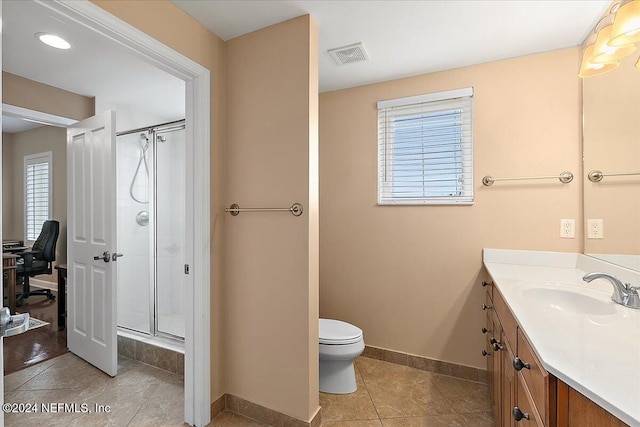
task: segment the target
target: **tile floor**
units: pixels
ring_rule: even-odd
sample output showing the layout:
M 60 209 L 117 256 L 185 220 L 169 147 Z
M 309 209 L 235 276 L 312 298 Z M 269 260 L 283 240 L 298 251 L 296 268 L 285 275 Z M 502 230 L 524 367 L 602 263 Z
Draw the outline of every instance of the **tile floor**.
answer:
M 320 394 L 323 427 L 494 427 L 494 422 L 491 413 L 489 390 L 486 384 L 468 381 L 360 356 L 356 361 L 356 374 L 358 389 L 355 393 L 347 395 Z M 259 427 L 264 425 L 246 418 L 228 412 L 223 412 L 213 420 L 213 426 Z
M 334 395 L 320 393 L 320 403 L 323 409 L 322 413 L 323 427 L 429 427 L 434 426 L 487 427 L 495 425 L 492 418 L 489 390 L 486 384 L 473 382 L 369 358 L 359 357 L 356 361 L 356 376 L 359 390 L 350 395 Z
M 119 360 L 118 377 L 111 378 L 74 355 L 69 353 L 5 376 L 5 403 L 75 403 L 79 408 L 82 403 L 93 409 L 95 404 L 111 406 L 110 413 L 69 413 L 5 414 L 6 426 L 144 426 L 183 426 L 183 377 L 125 358 Z M 491 427 L 495 424 L 491 416 L 488 385 L 459 379 L 360 356 L 356 361 L 357 392 L 347 395 L 319 394 L 324 427 Z M 216 417 L 210 425 L 216 427 L 255 427 L 264 425 L 250 419 L 225 411 Z
M 69 353 L 5 376 L 5 403 L 63 403 L 76 404 L 78 413 L 5 413 L 5 426 L 83 426 L 183 426 L 183 405 L 184 397 L 182 376 L 124 358 L 119 358 L 118 375 L 113 379 L 71 353 Z M 80 413 L 83 403 L 92 411 L 96 405 L 110 405 L 110 412 L 95 413 Z

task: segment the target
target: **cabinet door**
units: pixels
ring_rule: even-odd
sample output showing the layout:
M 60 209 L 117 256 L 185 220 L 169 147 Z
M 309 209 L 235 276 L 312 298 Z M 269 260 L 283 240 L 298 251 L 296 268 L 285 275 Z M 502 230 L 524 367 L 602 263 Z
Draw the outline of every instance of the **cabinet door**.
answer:
M 513 352 L 508 342 L 504 333 L 502 333 L 500 341 L 503 347 L 499 352 L 501 379 L 502 421 L 501 426 L 506 427 L 513 427 L 515 423 L 512 412 L 516 402 L 516 386 L 517 376 L 512 364 L 514 356 Z
M 560 380 L 557 381 L 558 393 L 558 423 L 558 427 L 626 427 L 626 424 L 586 397 Z
M 488 320 L 487 347 L 488 357 L 487 364 L 492 403 L 492 409 L 496 425 L 501 426 L 501 417 L 502 413 L 501 408 L 501 398 L 502 394 L 501 389 L 502 378 L 501 377 L 501 365 L 502 363 L 500 351 L 496 351 L 493 347 L 492 340 L 494 339 L 499 340 L 502 335 L 500 325 L 495 317 L 489 313 Z

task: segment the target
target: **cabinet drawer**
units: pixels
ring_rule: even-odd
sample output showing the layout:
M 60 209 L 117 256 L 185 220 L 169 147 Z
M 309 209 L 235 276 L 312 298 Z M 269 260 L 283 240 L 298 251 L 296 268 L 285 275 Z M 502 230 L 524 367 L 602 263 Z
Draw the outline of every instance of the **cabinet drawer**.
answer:
M 517 421 L 514 414 L 512 414 L 516 427 L 529 426 L 544 427 L 544 425 L 532 402 L 530 397 L 522 380 L 522 376 L 518 375 L 517 385 L 516 404 L 517 408 L 529 418 L 523 418 Z
M 507 340 L 512 349 L 518 354 L 517 341 L 517 325 L 515 320 L 499 291 L 496 289 L 493 294 L 493 306 Z
M 523 364 L 528 364 L 529 368 L 522 368 L 520 371 L 521 377 L 533 400 L 534 405 L 536 406 L 541 417 L 546 423 L 549 423 L 549 417 L 554 418 L 552 412 L 549 408 L 551 402 L 555 403 L 555 386 L 549 386 L 554 380 L 541 365 L 531 346 L 520 329 L 518 332 L 518 349 L 517 354 Z

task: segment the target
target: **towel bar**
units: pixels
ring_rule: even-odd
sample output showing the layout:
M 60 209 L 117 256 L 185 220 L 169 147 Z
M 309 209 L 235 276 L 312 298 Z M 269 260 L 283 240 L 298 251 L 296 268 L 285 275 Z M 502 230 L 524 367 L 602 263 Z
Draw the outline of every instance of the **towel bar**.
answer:
M 302 204 L 298 203 L 294 203 L 291 207 L 287 208 L 240 208 L 238 204 L 233 204 L 228 208 L 225 209 L 225 212 L 229 212 L 233 216 L 237 216 L 241 212 L 268 212 L 283 211 L 287 211 L 291 213 L 295 216 L 300 216 L 303 212 L 303 208 Z
M 598 182 L 602 181 L 603 177 L 608 176 L 625 176 L 640 175 L 640 172 L 615 173 L 608 173 L 606 174 L 598 170 L 593 170 L 588 173 L 588 179 L 592 182 Z
M 490 186 L 496 181 L 519 180 L 544 179 L 559 179 L 563 183 L 570 183 L 573 179 L 573 173 L 566 171 L 558 175 L 550 176 L 539 176 L 517 177 L 513 177 L 495 178 L 491 176 L 486 176 L 482 179 L 482 183 L 486 186 Z

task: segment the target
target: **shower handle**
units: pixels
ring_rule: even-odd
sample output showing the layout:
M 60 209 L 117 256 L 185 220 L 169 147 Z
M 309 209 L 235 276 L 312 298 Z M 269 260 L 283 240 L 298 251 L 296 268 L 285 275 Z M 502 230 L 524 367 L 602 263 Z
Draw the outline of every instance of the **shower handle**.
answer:
M 115 262 L 117 261 L 117 258 L 125 256 L 123 254 L 119 253 L 113 253 L 112 256 L 112 261 Z
M 103 252 L 102 256 L 94 256 L 93 258 L 94 260 L 98 260 L 102 259 L 103 261 L 108 263 L 111 259 L 111 255 L 109 251 L 104 251 L 106 252 Z

